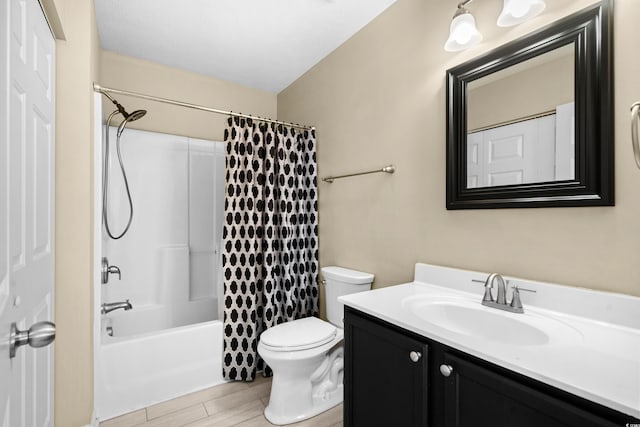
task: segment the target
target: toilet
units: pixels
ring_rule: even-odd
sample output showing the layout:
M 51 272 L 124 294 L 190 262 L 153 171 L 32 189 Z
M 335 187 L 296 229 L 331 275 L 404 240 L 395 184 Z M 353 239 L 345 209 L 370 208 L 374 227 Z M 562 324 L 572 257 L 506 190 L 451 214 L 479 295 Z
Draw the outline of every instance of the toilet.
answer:
M 257 351 L 273 371 L 270 399 L 264 413 L 267 420 L 273 424 L 282 425 L 293 423 L 312 417 L 343 402 L 343 304 L 337 300 L 339 296 L 369 290 L 374 278 L 372 274 L 335 266 L 321 268 L 325 282 L 326 306 L 328 322 L 314 317 L 304 318 L 281 324 L 268 329 L 261 334 Z

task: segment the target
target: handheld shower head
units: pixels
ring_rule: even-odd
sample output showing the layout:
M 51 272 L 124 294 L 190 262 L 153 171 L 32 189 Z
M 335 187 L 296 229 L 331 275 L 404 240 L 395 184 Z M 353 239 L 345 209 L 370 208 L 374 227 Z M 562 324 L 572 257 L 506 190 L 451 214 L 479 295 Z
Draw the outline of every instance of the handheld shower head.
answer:
M 129 122 L 137 120 L 141 118 L 146 115 L 147 111 L 145 110 L 135 110 L 130 114 L 124 117 L 129 121 Z
M 116 100 L 105 91 L 100 92 L 105 95 L 117 108 L 117 112 L 121 114 L 124 118 L 118 128 L 117 136 L 120 136 L 124 129 L 127 123 L 133 121 L 137 120 L 141 118 L 146 114 L 146 110 L 136 110 L 131 113 L 127 113 L 123 106 Z
M 118 108 L 109 115 L 106 123 L 105 152 L 103 170 L 103 210 L 102 214 L 104 227 L 109 237 L 115 240 L 122 238 L 127 232 L 132 223 L 134 208 L 127 178 L 120 150 L 120 137 L 127 123 L 141 118 L 146 115 L 146 110 L 136 110 L 131 113 L 127 113 L 123 106 L 105 91 L 100 91 Z M 109 225 L 108 214 L 108 204 L 109 168 L 110 151 L 109 146 L 109 129 L 113 117 L 120 113 L 124 118 L 118 127 L 117 132 L 116 151 L 129 204 L 130 211 L 127 224 L 122 232 L 118 235 L 112 234 Z
M 146 114 L 146 110 L 136 110 L 131 113 L 126 113 L 123 108 L 121 112 L 124 118 L 118 127 L 117 134 L 118 138 L 122 133 L 127 123 L 130 122 L 135 121 L 141 118 Z

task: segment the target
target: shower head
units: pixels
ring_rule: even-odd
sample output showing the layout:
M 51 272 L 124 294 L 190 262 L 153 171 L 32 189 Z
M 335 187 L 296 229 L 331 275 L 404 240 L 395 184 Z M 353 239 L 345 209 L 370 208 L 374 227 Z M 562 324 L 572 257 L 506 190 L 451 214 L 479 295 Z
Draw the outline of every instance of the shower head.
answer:
M 137 120 L 141 118 L 146 114 L 146 110 L 136 110 L 131 113 L 127 113 L 123 106 L 116 101 L 115 100 L 113 101 L 117 108 L 119 113 L 123 116 L 126 121 L 133 121 Z
M 124 119 L 119 126 L 117 135 L 120 136 L 124 129 L 127 123 L 133 121 L 137 120 L 141 118 L 146 114 L 146 110 L 136 110 L 131 113 L 127 113 L 123 106 L 116 100 L 106 91 L 100 92 L 107 97 L 117 108 L 117 112 L 121 114 L 124 118 Z
M 147 112 L 146 110 L 136 110 L 131 113 L 127 115 L 125 115 L 125 119 L 129 122 L 137 120 L 143 117 Z
M 127 123 L 130 122 L 135 121 L 141 118 L 146 114 L 146 110 L 136 110 L 129 114 L 122 108 L 122 110 L 119 109 L 124 117 L 118 128 L 117 132 L 117 136 L 120 137 Z

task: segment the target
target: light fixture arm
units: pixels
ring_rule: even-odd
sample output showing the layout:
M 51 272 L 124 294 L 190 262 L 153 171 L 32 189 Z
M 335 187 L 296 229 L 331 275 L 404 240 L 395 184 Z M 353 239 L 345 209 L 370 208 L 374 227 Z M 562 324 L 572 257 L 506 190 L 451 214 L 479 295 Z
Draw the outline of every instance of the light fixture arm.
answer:
M 470 13 L 465 7 L 468 4 L 474 0 L 465 0 L 461 2 L 457 5 L 456 13 L 455 11 L 453 18 L 463 14 Z

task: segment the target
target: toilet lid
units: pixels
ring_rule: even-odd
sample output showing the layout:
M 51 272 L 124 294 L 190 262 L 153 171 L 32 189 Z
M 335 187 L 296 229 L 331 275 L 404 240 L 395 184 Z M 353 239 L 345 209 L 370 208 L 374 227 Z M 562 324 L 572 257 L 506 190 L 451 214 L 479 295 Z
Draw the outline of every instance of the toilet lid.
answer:
M 335 327 L 329 323 L 314 317 L 308 317 L 284 323 L 268 329 L 262 333 L 260 339 L 263 345 L 268 346 L 271 350 L 278 351 L 282 351 L 303 350 L 320 346 L 334 339 L 336 335 L 337 331 Z

